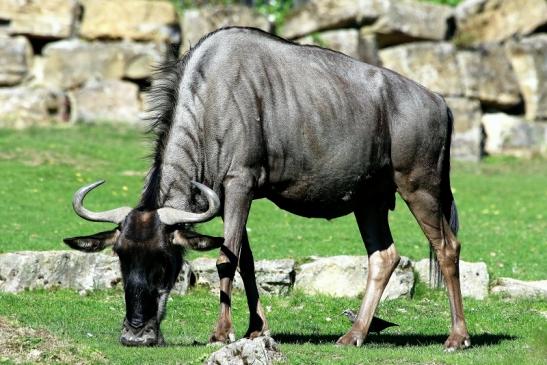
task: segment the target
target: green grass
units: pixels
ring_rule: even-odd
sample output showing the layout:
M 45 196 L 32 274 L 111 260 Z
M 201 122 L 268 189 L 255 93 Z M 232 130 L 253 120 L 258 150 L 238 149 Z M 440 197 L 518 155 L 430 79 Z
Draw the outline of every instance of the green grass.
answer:
M 401 325 L 385 331 L 382 335 L 371 334 L 363 348 L 341 348 L 334 346 L 335 340 L 349 328 L 349 322 L 339 314 L 346 308 L 358 308 L 359 299 L 337 299 L 321 296 L 304 296 L 298 293 L 287 296 L 263 298 L 273 335 L 281 344 L 281 349 L 291 364 L 364 364 L 374 362 L 393 364 L 414 364 L 418 363 L 439 364 L 542 364 L 547 354 L 545 345 L 547 320 L 540 314 L 546 312 L 547 304 L 543 301 L 518 301 L 509 303 L 495 298 L 484 301 L 466 300 L 466 310 L 473 347 L 465 351 L 449 354 L 443 352 L 441 344 L 446 339 L 449 323 L 449 314 L 444 293 L 421 289 L 412 300 L 396 300 L 381 304 L 378 315 Z M 216 349 L 205 345 L 217 315 L 217 298 L 204 290 L 195 290 L 186 296 L 173 298 L 168 305 L 168 314 L 162 328 L 168 344 L 166 348 L 125 348 L 117 343 L 124 309 L 122 293 L 116 291 L 96 292 L 84 297 L 69 291 L 24 293 L 18 295 L 0 294 L 0 316 L 17 319 L 22 324 L 33 327 L 45 327 L 55 336 L 69 339 L 76 346 L 86 347 L 87 352 L 98 352 L 112 364 L 174 364 L 199 364 Z M 233 304 L 236 333 L 239 338 L 246 330 L 247 312 L 243 295 L 237 292 Z
M 0 130 L 0 200 L 2 204 L 0 211 L 0 252 L 23 250 L 65 250 L 62 237 L 94 233 L 112 227 L 107 224 L 91 223 L 78 218 L 72 211 L 71 198 L 74 191 L 84 184 L 101 179 L 107 180 L 106 184 L 90 194 L 85 204 L 93 209 L 106 209 L 124 205 L 134 205 L 137 201 L 149 163 L 147 157 L 151 148 L 140 130 L 105 125 L 83 126 L 71 128 L 30 129 L 24 131 Z M 547 248 L 547 162 L 543 160 L 498 159 L 488 159 L 482 164 L 454 164 L 452 171 L 452 183 L 459 209 L 461 225 L 462 259 L 469 261 L 486 261 L 492 277 L 509 276 L 521 279 L 547 279 L 545 256 Z M 352 215 L 330 221 L 297 217 L 281 210 L 267 200 L 254 201 L 248 225 L 250 240 L 256 258 L 293 258 L 301 260 L 310 255 L 361 255 L 365 252 Z M 417 259 L 428 256 L 428 244 L 404 203 L 398 198 L 396 210 L 390 215 L 391 226 L 398 249 L 402 255 Z M 222 221 L 217 219 L 201 227 L 203 231 L 222 235 Z

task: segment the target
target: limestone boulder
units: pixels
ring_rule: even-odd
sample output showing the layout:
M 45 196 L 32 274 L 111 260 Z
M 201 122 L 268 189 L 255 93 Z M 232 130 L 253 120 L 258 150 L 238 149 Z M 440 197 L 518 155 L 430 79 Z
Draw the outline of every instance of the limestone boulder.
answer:
M 255 275 L 258 289 L 260 294 L 287 294 L 292 287 L 295 279 L 295 265 L 294 260 L 286 259 L 281 260 L 259 260 L 255 262 Z M 216 259 L 208 258 L 199 258 L 191 261 L 192 272 L 195 277 L 195 284 L 198 285 L 206 286 L 212 289 L 219 289 L 219 280 L 216 265 Z M 237 271 L 234 282 L 234 287 L 243 290 L 244 288 L 240 274 Z
M 304 44 L 315 45 L 335 50 L 357 59 L 360 59 L 359 42 L 359 31 L 355 29 L 344 29 L 342 30 L 334 30 L 317 33 L 312 36 L 308 36 L 296 40 L 297 43 Z
M 460 260 L 459 264 L 460 274 L 460 282 L 462 294 L 463 296 L 481 300 L 486 298 L 488 294 L 489 276 L 487 266 L 484 262 L 467 262 Z M 414 268 L 417 273 L 420 280 L 430 286 L 432 286 L 429 280 L 429 259 L 423 259 L 414 263 Z
M 32 64 L 32 57 L 33 53 L 32 48 L 29 42 L 26 38 L 21 36 L 15 37 L 9 37 L 0 35 L 0 86 L 10 86 L 20 83 L 25 77 L 27 75 Z
M 258 28 L 268 32 L 271 31 L 271 24 L 266 17 L 258 13 L 253 9 L 249 7 L 237 5 L 232 5 L 228 6 L 207 6 L 195 9 L 189 9 L 184 11 L 181 25 L 183 40 L 181 46 L 181 51 L 184 52 L 199 41 L 203 36 L 221 27 L 234 26 L 245 26 Z
M 514 70 L 519 87 L 524 99 L 526 118 L 530 120 L 547 119 L 547 34 L 541 33 L 523 39 L 518 42 L 511 42 L 508 46 L 508 55 Z
M 485 151 L 489 154 L 508 154 L 523 157 L 528 157 L 536 153 L 545 154 L 547 147 L 547 123 L 533 122 L 528 121 L 520 117 L 501 113 L 488 113 L 483 115 L 482 122 L 485 134 Z
M 406 1 L 391 1 L 388 8 L 373 24 L 366 28 L 367 33 L 376 35 L 378 44 L 380 48 L 405 43 L 422 40 L 431 40 L 440 41 L 446 39 L 452 30 L 450 24 L 453 14 L 452 8 L 448 6 L 433 4 L 421 1 Z
M 509 38 L 514 35 L 527 35 L 543 25 L 547 24 L 547 2 L 544 0 L 465 0 L 457 7 L 455 12 L 457 27 L 456 39 L 460 44 L 475 45 L 483 43 L 496 42 L 500 42 Z
M 230 344 L 224 346 L 220 349 L 212 353 L 205 363 L 208 365 L 268 365 L 280 362 L 286 362 L 286 358 L 280 351 L 279 347 L 273 338 L 266 336 L 250 339 L 244 338 Z
M 359 59 L 364 62 L 374 65 L 379 66 L 381 65 L 381 63 L 378 52 L 378 44 L 376 35 L 370 33 L 366 30 L 367 26 L 360 28 L 359 35 Z
M 0 3 L 0 19 L 8 23 L 6 27 L 9 34 L 22 34 L 34 37 L 58 39 L 68 37 L 72 35 L 74 26 L 80 10 L 77 0 L 2 0 Z
M 451 43 L 445 42 L 419 42 L 400 45 L 379 50 L 379 57 L 383 66 L 402 74 L 432 90 L 447 96 L 459 96 L 463 95 L 463 86 L 461 80 L 458 64 L 456 58 L 457 53 L 455 47 Z
M 174 43 L 178 42 L 180 36 L 177 29 L 178 19 L 173 3 L 169 1 L 127 0 L 122 1 L 114 0 L 82 0 L 83 6 L 83 17 L 80 32 L 80 36 L 87 39 L 126 39 L 142 41 L 149 41 Z
M 453 114 L 454 122 L 454 131 L 451 146 L 451 158 L 458 160 L 477 161 L 481 158 L 482 150 L 482 137 L 481 120 L 482 114 L 480 102 L 478 100 L 459 97 L 447 97 L 445 99 Z
M 118 122 L 136 123 L 140 121 L 140 114 L 142 110 L 142 103 L 139 97 L 139 90 L 137 85 L 128 81 L 114 80 L 90 80 L 83 87 L 70 92 L 69 96 L 71 103 L 72 117 L 72 121 L 89 122 L 111 121 Z
M 68 100 L 65 95 L 61 92 L 41 87 L 17 86 L 19 87 L 12 87 L 0 88 L 0 127 L 9 127 L 22 128 L 37 125 L 48 125 L 55 122 L 68 120 Z
M 287 17 L 281 29 L 281 36 L 292 39 L 302 37 L 311 34 L 315 32 L 340 28 L 347 28 L 371 23 L 380 17 L 389 7 L 389 4 L 394 0 L 311 0 L 303 5 L 294 9 Z
M 491 293 L 500 294 L 507 297 L 516 298 L 547 298 L 547 280 L 531 281 L 525 281 L 509 278 L 498 278 L 491 290 Z
M 295 287 L 308 294 L 323 294 L 338 297 L 355 297 L 364 294 L 368 269 L 368 259 L 364 256 L 335 256 L 331 257 L 313 257 L 311 262 L 303 264 L 297 269 Z M 402 257 L 400 262 L 389 281 L 387 286 L 382 296 L 382 300 L 389 299 L 394 299 L 404 297 L 410 297 L 414 282 L 414 275 L 412 269 L 412 264 L 408 258 Z
M 478 99 L 484 104 L 499 108 L 509 108 L 518 104 L 521 102 L 520 92 L 516 78 L 504 48 L 494 45 L 476 51 L 459 51 L 457 57 L 457 61 L 459 66 L 464 89 L 465 96 Z
M 112 254 L 98 253 L 85 253 L 74 251 L 23 251 L 11 253 L 0 254 L 0 291 L 7 292 L 19 292 L 27 290 L 63 288 L 86 291 L 122 287 L 122 281 L 118 257 Z M 189 274 L 189 265 L 184 261 L 182 272 L 175 287 L 175 293 L 184 294 L 188 285 Z
M 146 78 L 151 76 L 155 66 L 163 62 L 166 46 L 161 44 L 126 41 L 120 42 L 103 42 L 99 41 L 91 42 L 78 39 L 71 39 L 48 44 L 44 47 L 42 65 L 36 69 L 36 82 L 53 85 L 66 89 L 77 87 L 92 79 L 118 79 L 125 78 L 137 80 Z

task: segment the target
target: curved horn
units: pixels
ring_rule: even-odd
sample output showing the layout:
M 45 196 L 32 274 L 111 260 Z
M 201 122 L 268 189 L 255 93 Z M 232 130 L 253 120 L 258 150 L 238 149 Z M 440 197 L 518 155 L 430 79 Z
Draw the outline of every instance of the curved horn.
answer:
M 83 200 L 87 194 L 87 193 L 105 182 L 103 179 L 94 183 L 85 186 L 81 188 L 74 194 L 72 203 L 74 211 L 82 218 L 90 221 L 101 222 L 109 222 L 117 224 L 121 223 L 132 209 L 129 207 L 123 207 L 100 212 L 94 212 L 87 209 L 83 206 Z
M 204 185 L 194 181 L 191 183 L 198 188 L 206 196 L 208 203 L 208 211 L 201 213 L 196 213 L 188 212 L 168 207 L 161 208 L 157 210 L 161 222 L 167 225 L 173 225 L 183 223 L 198 223 L 207 221 L 213 218 L 217 213 L 220 206 L 220 200 L 216 193 L 211 189 Z

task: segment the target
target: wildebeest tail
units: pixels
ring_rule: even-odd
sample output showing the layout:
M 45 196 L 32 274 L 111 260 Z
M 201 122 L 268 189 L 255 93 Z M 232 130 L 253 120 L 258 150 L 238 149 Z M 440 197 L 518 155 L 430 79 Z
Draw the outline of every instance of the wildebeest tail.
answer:
M 443 153 L 441 167 L 441 196 L 442 212 L 445 218 L 448 222 L 454 235 L 457 235 L 459 228 L 458 212 L 451 188 L 450 181 L 450 149 L 454 123 L 452 111 L 447 106 L 447 119 L 448 123 L 447 127 L 447 131 Z M 438 288 L 442 286 L 442 276 L 438 260 L 431 246 L 430 247 L 430 261 L 429 280 L 433 287 Z M 444 238 L 444 231 L 443 233 L 443 240 Z

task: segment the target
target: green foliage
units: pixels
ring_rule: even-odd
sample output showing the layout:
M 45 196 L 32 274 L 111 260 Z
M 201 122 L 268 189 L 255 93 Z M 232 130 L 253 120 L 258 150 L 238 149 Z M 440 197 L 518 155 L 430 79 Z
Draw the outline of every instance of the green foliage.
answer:
M 463 0 L 420 0 L 423 1 L 435 3 L 446 5 L 454 6 L 454 7 L 458 5 Z
M 266 16 L 273 21 L 277 28 L 281 27 L 283 24 L 287 15 L 291 9 L 293 5 L 293 0 L 256 0 L 255 6 L 258 12 Z

